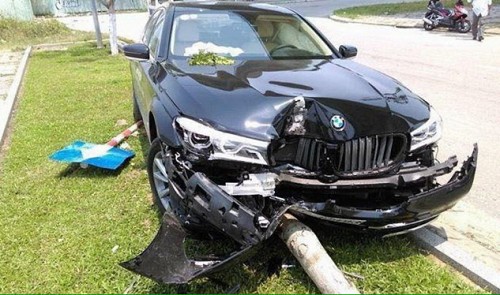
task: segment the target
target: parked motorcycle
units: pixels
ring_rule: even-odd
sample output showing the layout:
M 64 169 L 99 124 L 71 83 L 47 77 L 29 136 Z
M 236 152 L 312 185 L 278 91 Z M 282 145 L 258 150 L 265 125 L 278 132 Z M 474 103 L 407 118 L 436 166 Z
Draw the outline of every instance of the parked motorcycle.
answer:
M 424 23 L 423 28 L 428 31 L 432 30 L 438 27 L 446 27 L 457 31 L 461 33 L 468 33 L 471 29 L 471 22 L 465 18 L 467 18 L 468 12 L 461 0 L 460 0 L 455 4 L 454 9 L 447 9 L 443 8 L 442 4 L 438 2 L 437 4 L 434 2 L 430 1 L 427 8 L 428 10 L 423 19 Z

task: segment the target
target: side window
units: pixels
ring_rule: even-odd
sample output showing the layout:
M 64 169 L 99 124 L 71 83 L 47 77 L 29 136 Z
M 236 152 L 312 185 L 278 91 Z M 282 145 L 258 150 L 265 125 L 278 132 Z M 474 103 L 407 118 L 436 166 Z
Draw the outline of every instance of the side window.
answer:
M 152 33 L 155 28 L 154 23 L 155 25 L 156 21 L 161 13 L 163 12 L 161 11 L 163 10 L 159 9 L 150 17 L 145 27 L 145 28 L 142 41 L 144 44 L 148 44 L 150 41 Z
M 165 16 L 164 10 L 163 9 L 161 14 L 154 25 L 154 29 L 151 35 L 151 37 L 148 43 L 147 43 L 150 50 L 152 56 L 156 57 L 158 52 L 158 48 L 160 44 L 162 32 L 163 31 Z

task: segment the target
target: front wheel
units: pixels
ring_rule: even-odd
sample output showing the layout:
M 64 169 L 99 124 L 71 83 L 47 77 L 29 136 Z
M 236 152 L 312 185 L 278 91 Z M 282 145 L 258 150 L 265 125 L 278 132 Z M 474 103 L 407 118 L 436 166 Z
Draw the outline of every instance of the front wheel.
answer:
M 457 20 L 456 26 L 456 30 L 461 33 L 468 33 L 471 29 L 471 23 L 469 20 L 463 19 L 458 21 Z
M 147 159 L 147 170 L 154 201 L 162 215 L 167 211 L 172 211 L 171 199 L 170 196 L 168 171 L 169 159 L 171 155 L 168 147 L 163 144 L 159 138 L 156 138 L 151 144 Z
M 426 31 L 430 31 L 434 29 L 434 26 L 425 22 L 424 21 L 424 25 L 423 26 Z

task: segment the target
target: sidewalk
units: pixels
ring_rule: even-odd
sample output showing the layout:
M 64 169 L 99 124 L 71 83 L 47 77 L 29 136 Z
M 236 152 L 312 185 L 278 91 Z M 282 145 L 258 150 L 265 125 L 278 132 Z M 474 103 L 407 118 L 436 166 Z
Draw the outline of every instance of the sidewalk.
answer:
M 1 149 L 8 125 L 12 109 L 15 103 L 17 96 L 20 87 L 28 57 L 32 48 L 30 47 L 23 52 L 21 51 L 14 52 L 6 51 L 0 51 L 0 147 Z
M 425 13 L 425 9 L 420 12 L 417 12 L 404 14 L 400 14 L 381 16 L 360 16 L 354 19 L 333 15 L 330 18 L 336 21 L 348 23 L 356 23 L 365 24 L 382 25 L 391 26 L 399 28 L 423 28 L 423 23 L 422 18 Z M 500 34 L 500 5 L 497 5 L 492 8 L 490 15 L 484 19 L 485 26 L 484 26 L 486 34 Z M 472 10 L 468 7 L 469 12 Z M 467 19 L 471 19 L 470 15 Z
M 0 51 L 0 101 L 3 102 L 7 97 L 8 92 L 11 85 L 14 79 L 14 77 L 22 57 L 23 52 Z

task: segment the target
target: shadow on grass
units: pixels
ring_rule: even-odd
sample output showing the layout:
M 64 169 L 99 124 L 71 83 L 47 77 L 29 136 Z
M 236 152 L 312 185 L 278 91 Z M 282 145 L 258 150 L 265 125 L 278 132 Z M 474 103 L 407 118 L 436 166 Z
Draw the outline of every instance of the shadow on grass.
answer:
M 74 47 L 70 47 L 66 50 L 42 51 L 37 53 L 37 58 L 48 60 L 58 60 L 57 63 L 70 63 L 74 64 L 89 63 L 93 63 L 101 60 L 106 57 L 111 53 L 106 49 L 97 49 L 95 43 L 89 42 Z M 61 55 L 68 57 L 61 59 Z
M 146 163 L 148 155 L 150 144 L 149 139 L 145 130 L 142 126 L 139 130 L 139 134 L 138 136 L 142 153 L 144 161 L 142 166 L 136 168 L 145 169 L 147 168 L 147 163 Z
M 293 258 L 284 244 L 275 235 L 272 238 L 255 247 L 252 254 L 245 263 L 236 264 L 228 268 L 223 269 L 204 278 L 198 278 L 189 283 L 184 285 L 167 285 L 156 283 L 149 291 L 149 293 L 157 294 L 162 293 L 226 293 L 230 292 L 243 293 L 254 293 L 259 292 L 259 287 L 270 279 L 276 279 L 281 273 L 273 274 L 268 272 L 277 261 L 290 260 Z M 221 239 L 212 241 L 188 240 L 186 244 L 186 252 L 191 254 L 195 249 L 197 256 L 201 253 L 214 253 L 221 252 L 221 249 L 228 249 L 230 244 L 236 247 L 233 241 L 226 239 Z M 295 282 L 306 286 L 311 284 L 306 274 L 298 267 L 288 270 L 286 275 Z M 318 293 L 318 290 L 314 288 L 311 292 Z
M 297 283 L 302 286 L 307 286 L 307 292 L 318 293 L 319 291 L 311 281 L 300 265 L 291 254 L 285 244 L 274 234 L 270 239 L 261 244 L 256 254 L 243 263 L 229 267 L 211 275 L 207 278 L 199 278 L 186 285 L 179 286 L 171 285 L 156 284 L 148 291 L 152 293 L 176 293 L 181 292 L 196 293 L 219 293 L 229 291 L 237 285 L 240 293 L 272 292 L 273 284 L 283 284 L 283 281 Z M 369 236 L 331 227 L 314 225 L 314 230 L 323 245 L 336 264 L 340 265 L 342 269 L 348 269 L 352 265 L 359 265 L 369 263 L 388 263 L 401 260 L 419 253 L 417 248 L 410 245 L 410 241 L 403 237 L 394 237 L 387 239 L 375 236 Z M 214 246 L 213 242 L 195 240 L 194 248 L 191 240 L 186 244 L 187 252 L 193 252 L 199 254 L 199 250 L 205 253 L 216 253 L 228 246 L 223 243 L 234 244 L 231 240 L 223 239 L 215 242 L 220 246 Z M 287 261 L 288 266 L 292 267 L 280 271 L 283 261 Z M 279 276 L 281 283 L 277 282 Z
M 128 159 L 123 162 L 121 166 L 115 170 L 112 170 L 95 167 L 90 165 L 86 168 L 82 168 L 79 163 L 72 163 L 68 165 L 65 169 L 58 174 L 58 178 L 97 178 L 112 177 L 116 177 L 121 174 L 122 171 L 127 167 L 130 162 L 130 159 Z

